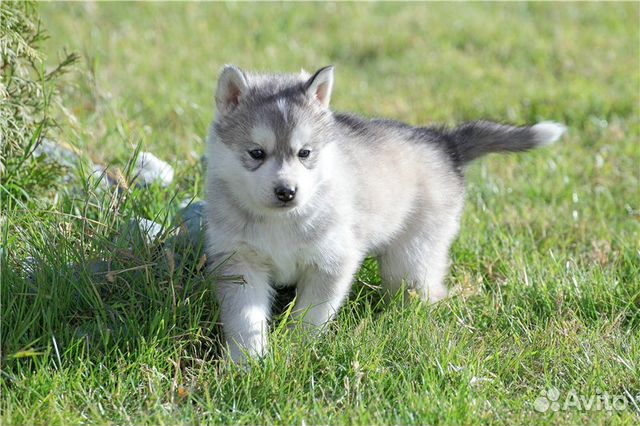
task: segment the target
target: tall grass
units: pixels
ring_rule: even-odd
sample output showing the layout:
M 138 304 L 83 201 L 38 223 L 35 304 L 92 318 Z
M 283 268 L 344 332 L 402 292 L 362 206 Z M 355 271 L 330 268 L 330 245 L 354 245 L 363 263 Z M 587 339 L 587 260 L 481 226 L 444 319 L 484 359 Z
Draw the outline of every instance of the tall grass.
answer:
M 51 112 L 53 106 L 57 79 L 78 59 L 75 54 L 65 54 L 59 63 L 52 69 L 45 70 L 42 46 L 47 37 L 37 13 L 36 5 L 32 2 L 3 1 L 0 5 L 0 67 L 2 71 L 0 86 L 0 199 L 5 201 L 4 206 L 9 209 L 14 201 L 40 196 L 55 184 L 62 170 L 54 164 L 44 162 L 34 158 L 33 153 L 38 144 L 51 133 L 56 124 Z

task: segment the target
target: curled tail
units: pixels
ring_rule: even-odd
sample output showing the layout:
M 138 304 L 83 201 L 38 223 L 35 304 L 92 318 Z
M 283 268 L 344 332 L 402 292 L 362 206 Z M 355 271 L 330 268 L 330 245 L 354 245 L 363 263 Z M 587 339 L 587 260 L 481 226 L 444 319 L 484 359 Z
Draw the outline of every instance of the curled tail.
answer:
M 551 144 L 558 140 L 567 129 L 564 125 L 549 121 L 541 122 L 532 126 L 510 126 L 487 121 L 477 121 L 464 124 L 453 130 L 448 135 L 455 148 L 460 160 L 463 164 L 489 153 L 505 151 L 513 152 L 526 151 L 537 147 Z

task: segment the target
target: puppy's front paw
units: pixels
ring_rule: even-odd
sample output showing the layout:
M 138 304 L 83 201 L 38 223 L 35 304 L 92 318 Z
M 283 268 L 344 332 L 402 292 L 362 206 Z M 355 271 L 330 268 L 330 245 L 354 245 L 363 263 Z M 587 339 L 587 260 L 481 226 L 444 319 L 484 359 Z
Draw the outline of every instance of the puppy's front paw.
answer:
M 235 363 L 238 364 L 246 365 L 250 358 L 261 358 L 266 354 L 267 348 L 265 339 L 259 338 L 249 340 L 248 345 L 240 345 L 236 339 L 227 339 L 227 347 L 225 353 L 225 357 Z

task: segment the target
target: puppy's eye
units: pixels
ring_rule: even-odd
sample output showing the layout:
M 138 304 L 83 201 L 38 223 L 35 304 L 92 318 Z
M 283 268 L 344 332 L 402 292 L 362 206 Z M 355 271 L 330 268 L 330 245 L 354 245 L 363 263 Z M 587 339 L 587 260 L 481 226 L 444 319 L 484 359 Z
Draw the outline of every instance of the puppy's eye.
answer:
M 311 151 L 307 149 L 301 149 L 298 154 L 299 158 L 306 158 L 310 156 Z
M 254 149 L 249 151 L 249 154 L 252 158 L 256 160 L 260 160 L 264 159 L 266 155 L 263 149 Z

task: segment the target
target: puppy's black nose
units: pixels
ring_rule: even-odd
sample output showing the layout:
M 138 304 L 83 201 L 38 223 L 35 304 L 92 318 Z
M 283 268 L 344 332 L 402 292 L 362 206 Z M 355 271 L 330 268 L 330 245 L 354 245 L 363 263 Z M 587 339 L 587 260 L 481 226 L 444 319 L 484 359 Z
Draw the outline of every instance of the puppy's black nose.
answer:
M 275 188 L 275 192 L 276 196 L 280 201 L 287 202 L 292 201 L 295 197 L 296 190 L 297 189 L 283 186 L 280 186 Z

